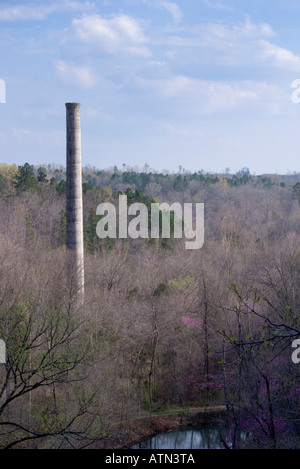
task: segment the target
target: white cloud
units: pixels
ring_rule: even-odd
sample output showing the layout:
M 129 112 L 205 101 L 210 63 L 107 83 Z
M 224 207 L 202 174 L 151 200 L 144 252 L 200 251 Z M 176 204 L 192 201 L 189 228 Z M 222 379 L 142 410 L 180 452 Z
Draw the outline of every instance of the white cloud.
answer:
M 191 94 L 195 93 L 197 94 L 202 93 L 203 87 L 204 82 L 200 80 L 195 79 L 180 75 L 181 76 L 175 76 L 170 79 L 166 80 L 164 90 L 164 94 L 169 97 L 176 96 L 184 94 Z
M 167 1 L 160 1 L 162 2 L 158 2 L 158 6 L 163 8 L 167 10 L 172 16 L 174 22 L 177 23 L 181 21 L 182 17 L 182 13 L 178 5 L 174 3 Z
M 60 60 L 55 63 L 55 67 L 58 74 L 61 79 L 65 82 L 84 88 L 91 88 L 98 82 L 92 70 L 88 67 L 80 67 L 67 64 L 65 61 Z
M 269 40 L 276 35 L 271 25 L 264 23 L 253 23 L 248 16 L 245 21 L 232 27 L 229 27 L 223 24 L 207 24 L 200 27 L 198 33 L 194 35 L 196 45 L 203 51 L 202 56 L 203 60 L 209 61 L 213 57 L 214 64 L 223 65 L 232 65 L 247 66 L 251 65 L 257 69 L 262 64 L 267 66 L 297 71 L 300 71 L 300 56 L 285 48 L 278 46 Z M 182 44 L 184 46 L 192 46 L 187 42 Z M 177 42 L 177 47 L 181 43 Z
M 93 4 L 87 1 L 83 3 L 78 1 L 66 0 L 59 3 L 47 4 L 49 5 L 41 4 L 36 5 L 32 4 L 26 4 L 28 5 L 21 4 L 4 8 L 0 8 L 0 21 L 9 21 L 14 22 L 14 21 L 37 20 L 43 20 L 47 18 L 50 14 L 63 11 L 85 11 L 93 8 Z
M 9 7 L 0 9 L 0 21 L 7 21 L 30 20 L 42 20 L 46 18 L 48 14 L 54 11 L 53 7 L 42 6 L 40 7 L 34 7 L 26 5 L 19 5 L 21 6 Z
M 208 63 L 217 66 L 224 65 L 227 67 L 231 65 L 240 65 L 238 66 L 253 64 L 260 65 L 262 61 L 258 56 L 262 48 L 261 40 L 269 40 L 269 38 L 275 36 L 275 33 L 270 25 L 266 23 L 253 23 L 248 16 L 244 21 L 234 25 L 230 26 L 220 23 L 204 23 L 182 28 L 177 30 L 176 34 L 172 30 L 171 34 L 163 30 L 160 35 L 156 35 L 151 38 L 152 43 L 166 48 L 165 52 L 165 56 L 171 60 L 179 57 L 182 52 L 191 57 L 189 50 L 197 54 L 197 63 L 204 65 Z
M 243 45 L 250 40 L 254 41 L 258 39 L 267 38 L 276 35 L 270 25 L 266 23 L 259 23 L 257 24 L 252 22 L 249 17 L 246 17 L 245 21 L 231 27 L 218 23 L 210 23 L 200 26 L 198 34 L 201 40 L 203 40 L 208 44 L 230 48 L 237 46 Z
M 257 24 L 252 22 L 249 16 L 246 16 L 246 19 L 244 23 L 241 23 L 233 28 L 233 32 L 237 37 L 242 38 L 246 38 L 267 37 L 271 37 L 275 35 L 275 33 L 270 25 L 266 23 L 259 23 Z
M 296 55 L 292 52 L 284 48 L 282 48 L 265 40 L 260 40 L 261 51 L 260 56 L 263 61 L 266 61 L 277 67 L 286 68 L 297 71 L 300 70 L 300 56 Z
M 168 11 L 172 16 L 172 18 L 175 23 L 179 23 L 182 19 L 182 13 L 178 4 L 169 1 L 163 0 L 142 0 L 145 5 L 161 9 L 164 9 Z
M 134 87 L 142 89 L 147 96 L 151 95 L 157 99 L 170 100 L 173 106 L 175 102 L 179 103 L 183 113 L 187 109 L 189 114 L 211 114 L 219 111 L 239 109 L 242 105 L 251 106 L 255 105 L 257 109 L 264 110 L 267 115 L 277 115 L 281 113 L 284 107 L 289 104 L 288 95 L 280 90 L 276 85 L 272 85 L 261 82 L 248 81 L 232 82 L 226 82 L 203 80 L 192 78 L 182 75 L 160 79 L 153 79 L 137 78 L 134 83 Z M 172 133 L 172 127 L 165 126 L 165 131 Z M 165 100 L 165 106 L 169 105 Z
M 163 67 L 167 64 L 166 63 L 165 61 L 151 61 L 150 60 L 149 65 L 154 66 Z
M 210 112 L 220 109 L 233 108 L 237 107 L 240 103 L 257 100 L 259 93 L 259 91 L 256 85 L 245 83 L 240 83 L 234 84 L 230 83 L 214 82 L 189 78 L 185 76 L 178 76 L 170 80 L 165 90 L 166 96 L 179 96 L 191 100 L 200 98 L 204 110 Z
M 254 88 L 243 84 L 234 85 L 223 83 L 213 83 L 209 84 L 208 103 L 208 109 L 212 111 L 216 109 L 227 108 L 235 108 L 241 103 L 246 101 L 250 101 L 257 100 L 258 96 L 258 91 L 256 85 Z
M 104 49 L 107 53 L 124 53 L 135 56 L 147 57 L 151 56 L 150 50 L 145 46 L 146 40 L 143 30 L 137 20 L 129 16 L 123 14 L 107 19 L 96 14 L 94 15 L 85 15 L 80 19 L 74 19 L 72 23 L 76 36 L 86 43 L 93 44 L 97 47 Z
M 234 11 L 233 7 L 225 4 L 213 1 L 207 0 L 202 0 L 208 7 L 218 9 L 230 11 Z
M 185 30 L 185 34 L 169 35 L 157 37 L 153 39 L 154 43 L 159 44 L 163 44 L 167 48 L 164 55 L 171 60 L 178 57 L 181 52 L 192 48 L 197 50 L 198 58 L 196 63 L 204 65 L 209 64 L 215 66 L 227 66 L 252 67 L 255 72 L 263 65 L 269 67 L 273 67 L 297 71 L 300 71 L 300 56 L 291 51 L 276 44 L 270 39 L 277 36 L 271 25 L 266 23 L 254 23 L 248 16 L 244 21 L 230 27 L 225 24 L 219 23 L 211 23 L 196 25 Z

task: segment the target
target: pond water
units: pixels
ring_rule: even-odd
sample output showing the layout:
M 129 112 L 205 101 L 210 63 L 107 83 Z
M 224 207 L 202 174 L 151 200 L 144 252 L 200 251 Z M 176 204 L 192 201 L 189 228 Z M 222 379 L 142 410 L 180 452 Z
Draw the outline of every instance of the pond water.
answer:
M 216 426 L 200 426 L 198 427 L 190 427 L 183 430 L 173 431 L 165 434 L 161 434 L 151 438 L 141 443 L 135 444 L 131 449 L 225 449 L 220 437 L 222 433 L 223 438 L 226 434 L 224 427 Z

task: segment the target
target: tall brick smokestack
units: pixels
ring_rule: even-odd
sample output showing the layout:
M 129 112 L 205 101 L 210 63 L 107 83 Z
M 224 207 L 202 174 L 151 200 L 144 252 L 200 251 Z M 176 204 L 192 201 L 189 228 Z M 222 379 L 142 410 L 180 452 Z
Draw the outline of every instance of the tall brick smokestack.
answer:
M 67 186 L 66 201 L 66 226 L 67 236 L 66 243 L 70 265 L 72 266 L 72 273 L 76 281 L 76 288 L 82 300 L 84 292 L 84 260 L 83 237 L 83 220 L 82 197 L 82 175 L 81 150 L 80 103 L 66 103 L 66 164 L 67 170 L 66 182 Z

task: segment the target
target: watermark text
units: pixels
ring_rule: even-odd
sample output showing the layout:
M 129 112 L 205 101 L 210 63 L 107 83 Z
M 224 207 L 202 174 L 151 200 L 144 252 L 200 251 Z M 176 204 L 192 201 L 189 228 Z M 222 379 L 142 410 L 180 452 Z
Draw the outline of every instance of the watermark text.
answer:
M 300 339 L 297 339 L 292 342 L 292 347 L 296 349 L 292 354 L 292 362 L 295 364 L 299 364 L 300 362 Z
M 6 362 L 6 345 L 4 341 L 0 339 L 0 364 L 5 364 Z
M 111 203 L 102 203 L 97 207 L 96 214 L 104 217 L 96 225 L 96 233 L 100 239 L 111 238 L 119 238 L 123 239 L 129 237 L 133 239 L 142 238 L 146 239 L 150 237 L 156 239 L 160 237 L 165 238 L 171 238 L 172 233 L 175 238 L 183 238 L 183 233 L 186 240 L 185 245 L 186 249 L 200 249 L 204 243 L 204 203 L 186 203 L 182 204 L 174 202 L 173 204 L 163 203 L 151 203 L 151 212 L 149 217 L 148 208 L 144 203 L 136 202 L 127 207 L 127 195 L 119 195 L 118 226 L 117 225 L 117 208 Z M 149 231 L 149 220 L 151 225 Z M 128 221 L 128 216 L 132 218 Z
M 291 86 L 292 88 L 296 88 L 295 89 L 291 96 L 291 99 L 294 104 L 296 104 L 300 103 L 300 79 L 296 79 L 292 82 Z
M 0 79 L 0 103 L 6 103 L 6 85 L 4 80 L 2 79 Z

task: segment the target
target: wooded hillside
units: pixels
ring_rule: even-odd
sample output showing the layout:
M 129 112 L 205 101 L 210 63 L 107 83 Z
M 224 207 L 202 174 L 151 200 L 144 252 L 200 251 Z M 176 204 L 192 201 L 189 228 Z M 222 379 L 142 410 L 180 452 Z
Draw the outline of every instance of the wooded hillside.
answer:
M 292 361 L 292 342 L 300 336 L 300 174 L 252 176 L 247 168 L 236 174 L 211 175 L 201 171 L 191 174 L 181 169 L 177 174 L 152 173 L 147 167 L 143 173 L 124 169 L 102 170 L 83 168 L 85 262 L 86 280 L 84 307 L 78 307 L 73 279 L 65 273 L 65 168 L 44 165 L 39 167 L 6 165 L 0 165 L 0 338 L 6 341 L 8 362 L 0 367 L 0 447 L 85 447 L 113 436 L 112 427 L 119 422 L 125 430 L 127 420 L 169 408 L 226 404 L 226 416 L 234 447 L 300 448 L 300 365 Z M 112 202 L 117 206 L 119 193 L 127 193 L 128 203 L 143 202 L 149 207 L 152 202 L 205 203 L 205 244 L 200 250 L 186 250 L 183 239 L 100 240 L 96 233 L 97 222 L 96 207 L 103 202 Z M 241 434 L 248 434 L 247 441 L 241 441 Z

